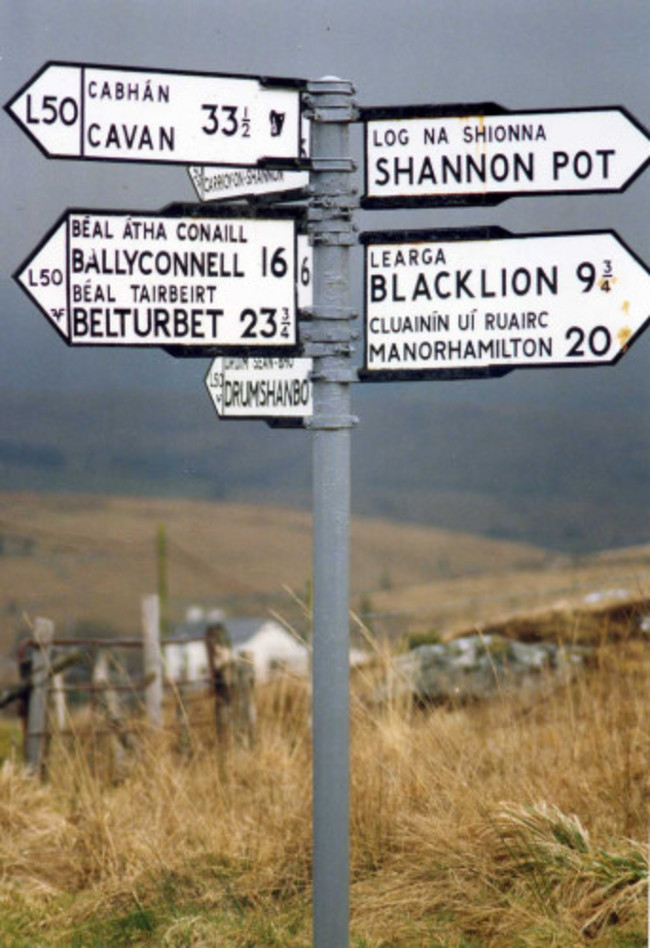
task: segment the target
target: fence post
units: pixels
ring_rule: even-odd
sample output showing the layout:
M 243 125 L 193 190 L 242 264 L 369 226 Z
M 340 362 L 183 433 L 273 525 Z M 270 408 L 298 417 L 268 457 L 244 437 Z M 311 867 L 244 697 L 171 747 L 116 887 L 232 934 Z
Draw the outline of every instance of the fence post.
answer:
M 229 636 L 222 624 L 218 623 L 209 626 L 205 633 L 205 640 L 210 674 L 215 702 L 215 716 L 217 743 L 220 748 L 229 747 L 233 733 L 233 658 Z
M 151 595 L 143 598 L 142 605 L 143 662 L 144 666 L 146 712 L 149 725 L 154 728 L 159 729 L 162 725 L 162 702 L 163 696 L 162 657 L 160 635 L 161 618 L 160 599 L 158 595 Z
M 237 743 L 252 750 L 255 742 L 256 709 L 255 702 L 255 672 L 251 653 L 244 652 L 234 658 L 235 686 L 235 732 Z
M 50 619 L 36 617 L 34 629 L 35 646 L 32 650 L 31 675 L 31 686 L 28 699 L 27 722 L 25 741 L 25 760 L 27 768 L 33 773 L 43 777 L 45 772 L 45 759 L 46 755 L 48 683 L 52 642 L 54 634 L 54 624 Z
M 63 672 L 58 672 L 52 676 L 52 689 L 54 705 L 54 717 L 56 728 L 60 733 L 66 729 L 67 707 L 65 691 L 64 676 Z

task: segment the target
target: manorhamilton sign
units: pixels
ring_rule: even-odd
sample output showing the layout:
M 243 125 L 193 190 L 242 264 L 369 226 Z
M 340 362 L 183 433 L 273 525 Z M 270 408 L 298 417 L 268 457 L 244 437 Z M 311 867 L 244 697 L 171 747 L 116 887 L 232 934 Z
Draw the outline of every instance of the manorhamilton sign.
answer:
M 650 272 L 613 231 L 568 234 L 514 235 L 498 228 L 428 232 L 380 232 L 361 235 L 366 245 L 365 269 L 366 339 L 364 378 L 436 378 L 501 374 L 515 368 L 611 364 L 618 360 L 645 329 L 650 319 Z

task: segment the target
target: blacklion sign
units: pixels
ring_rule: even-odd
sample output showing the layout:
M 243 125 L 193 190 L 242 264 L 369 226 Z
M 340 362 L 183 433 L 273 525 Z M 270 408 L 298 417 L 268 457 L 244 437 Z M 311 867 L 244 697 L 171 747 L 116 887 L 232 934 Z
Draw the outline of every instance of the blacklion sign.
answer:
M 437 378 L 494 374 L 517 368 L 610 364 L 619 360 L 650 321 L 650 275 L 646 266 L 610 231 L 571 234 L 513 235 L 498 228 L 432 232 L 383 232 L 361 235 L 366 245 L 366 331 L 365 378 Z

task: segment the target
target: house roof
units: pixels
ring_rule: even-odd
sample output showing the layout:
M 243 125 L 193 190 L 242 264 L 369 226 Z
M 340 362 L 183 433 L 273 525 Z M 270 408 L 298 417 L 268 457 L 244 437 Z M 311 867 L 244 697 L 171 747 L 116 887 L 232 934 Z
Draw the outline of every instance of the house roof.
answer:
M 269 624 L 285 632 L 284 628 L 272 619 L 249 617 L 241 618 L 225 618 L 217 620 L 208 618 L 190 619 L 184 621 L 176 627 L 175 632 L 165 641 L 170 643 L 174 641 L 188 639 L 195 640 L 204 638 L 207 628 L 215 625 L 225 628 L 232 646 L 237 647 L 246 643 L 264 626 Z

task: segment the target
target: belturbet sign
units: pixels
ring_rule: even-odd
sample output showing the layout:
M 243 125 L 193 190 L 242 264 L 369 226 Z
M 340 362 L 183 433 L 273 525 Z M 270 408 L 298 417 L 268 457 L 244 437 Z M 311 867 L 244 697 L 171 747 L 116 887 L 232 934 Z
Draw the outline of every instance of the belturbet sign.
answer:
M 218 218 L 160 213 L 68 211 L 16 274 L 16 279 L 70 345 L 161 346 L 260 348 L 295 348 L 297 341 L 296 310 L 296 221 L 289 218 L 258 218 L 226 212 Z

